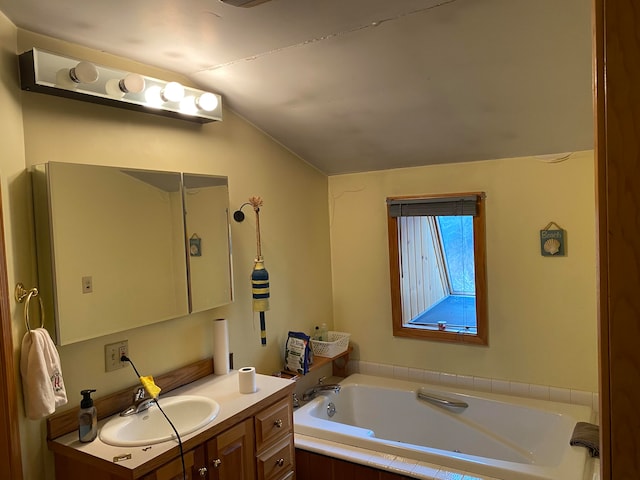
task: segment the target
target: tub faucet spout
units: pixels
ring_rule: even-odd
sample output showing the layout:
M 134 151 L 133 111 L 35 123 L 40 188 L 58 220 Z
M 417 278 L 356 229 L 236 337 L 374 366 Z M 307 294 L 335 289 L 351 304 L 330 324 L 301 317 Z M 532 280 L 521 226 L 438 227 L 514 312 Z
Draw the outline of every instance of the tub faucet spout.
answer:
M 319 392 L 324 391 L 334 391 L 335 393 L 339 393 L 341 388 L 340 384 L 318 384 L 305 391 L 303 394 L 303 401 L 308 401 L 314 398 Z

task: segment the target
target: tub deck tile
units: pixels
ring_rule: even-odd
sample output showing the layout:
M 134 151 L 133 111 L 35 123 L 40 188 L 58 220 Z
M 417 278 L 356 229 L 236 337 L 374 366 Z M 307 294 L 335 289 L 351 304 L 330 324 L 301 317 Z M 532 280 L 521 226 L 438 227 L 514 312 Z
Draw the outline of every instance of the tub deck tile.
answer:
M 399 474 L 410 476 L 423 480 L 500 480 L 492 477 L 480 476 L 466 472 L 447 469 L 437 465 L 379 452 L 373 452 L 369 450 L 337 443 L 300 434 L 295 434 L 296 447 L 306 449 L 317 453 L 368 466 L 383 470 L 392 471 Z
M 400 456 L 396 456 L 392 462 L 388 465 L 388 469 L 393 472 L 402 475 L 409 475 L 413 472 L 417 465 L 417 461 Z
M 436 476 L 441 469 L 437 465 L 431 464 L 424 462 L 418 462 L 417 466 L 414 469 L 411 473 L 413 476 L 417 476 L 424 480 L 436 480 Z
M 464 472 L 459 471 L 440 469 L 436 475 L 435 480 L 464 480 L 464 476 L 465 476 Z
M 368 459 L 367 458 L 367 463 L 377 468 L 381 468 L 386 469 L 393 461 L 396 457 L 395 455 L 381 452 L 374 452 L 370 451 L 370 455 Z
M 474 474 L 465 474 L 465 477 L 464 475 L 463 480 L 500 480 L 493 477 L 481 476 L 477 476 Z

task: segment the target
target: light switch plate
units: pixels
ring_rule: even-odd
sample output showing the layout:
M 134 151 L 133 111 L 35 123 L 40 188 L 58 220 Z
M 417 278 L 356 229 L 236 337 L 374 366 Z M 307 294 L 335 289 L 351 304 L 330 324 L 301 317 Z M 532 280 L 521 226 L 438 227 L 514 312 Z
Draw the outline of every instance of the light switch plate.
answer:
M 84 294 L 88 293 L 92 293 L 93 289 L 92 280 L 92 276 L 85 276 L 83 277 L 82 278 L 82 290 Z
M 129 363 L 120 361 L 122 355 L 128 356 L 128 340 L 124 340 L 119 342 L 105 345 L 105 371 L 108 372 L 123 368 L 125 368 Z

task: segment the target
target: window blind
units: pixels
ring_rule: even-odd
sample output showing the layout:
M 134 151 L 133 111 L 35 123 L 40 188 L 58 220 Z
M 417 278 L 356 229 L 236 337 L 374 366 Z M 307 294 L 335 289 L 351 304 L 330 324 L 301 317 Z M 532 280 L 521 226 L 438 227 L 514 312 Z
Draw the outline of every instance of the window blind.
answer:
M 389 213 L 391 217 L 411 216 L 457 216 L 466 215 L 477 216 L 478 195 L 469 195 L 467 196 L 443 197 L 419 198 L 391 199 L 387 199 L 387 203 L 389 208 Z

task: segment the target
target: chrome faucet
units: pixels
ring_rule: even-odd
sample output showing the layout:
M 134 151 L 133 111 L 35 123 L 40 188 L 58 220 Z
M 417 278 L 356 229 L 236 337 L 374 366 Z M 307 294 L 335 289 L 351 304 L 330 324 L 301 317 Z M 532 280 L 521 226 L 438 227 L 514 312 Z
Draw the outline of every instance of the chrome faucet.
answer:
M 320 379 L 318 384 L 310 388 L 303 393 L 303 401 L 308 401 L 314 398 L 319 392 L 324 391 L 334 391 L 335 393 L 339 393 L 341 388 L 340 384 L 326 384 L 322 383 L 324 379 L 324 377 Z
M 120 416 L 127 416 L 139 413 L 148 410 L 152 405 L 155 401 L 155 399 L 145 397 L 145 390 L 143 387 L 139 387 L 134 391 L 133 396 L 133 404 L 128 407 L 120 413 Z

